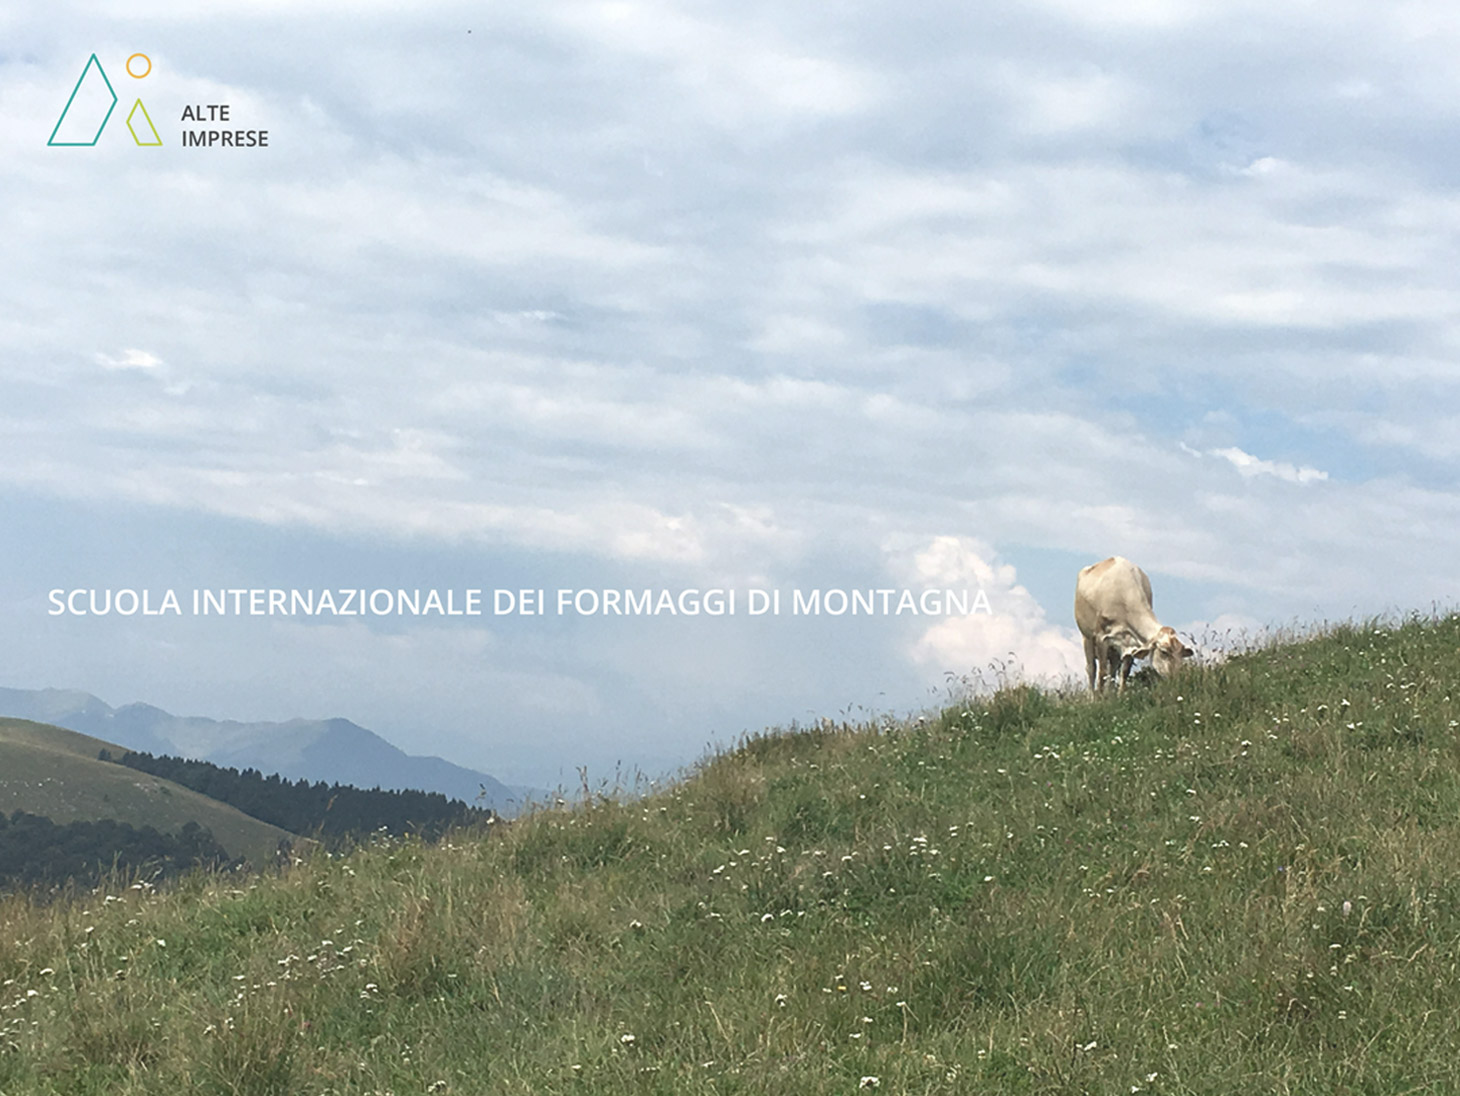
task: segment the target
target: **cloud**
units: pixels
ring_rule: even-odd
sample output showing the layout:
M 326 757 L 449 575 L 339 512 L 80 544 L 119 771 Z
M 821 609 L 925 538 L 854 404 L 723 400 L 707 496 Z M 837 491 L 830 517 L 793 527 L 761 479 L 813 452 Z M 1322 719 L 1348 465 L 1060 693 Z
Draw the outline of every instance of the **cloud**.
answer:
M 1210 454 L 1230 462 L 1244 478 L 1268 476 L 1296 484 L 1305 484 L 1328 480 L 1328 473 L 1309 466 L 1296 466 L 1290 463 L 1266 460 L 1254 456 L 1236 447 L 1210 450 Z
M 1454 597 L 1459 323 L 1455 15 L 1436 3 L 1288 8 L 1154 0 L 1046 0 L 1013 11 L 936 0 L 913 9 L 879 0 L 845 11 L 755 2 L 693 10 L 661 0 L 568 0 L 486 9 L 436 3 L 409 11 L 319 0 L 291 7 L 226 4 L 209 18 L 149 5 L 147 106 L 221 101 L 272 131 L 268 151 L 46 147 L 43 141 L 88 52 L 130 53 L 139 23 L 126 5 L 57 5 L 8 19 L 11 63 L 0 66 L 0 135 L 10 152 L 0 227 L 12 260 L 0 274 L 0 493 L 108 510 L 377 545 L 403 559 L 421 546 L 470 551 L 488 573 L 508 558 L 571 559 L 585 585 L 638 566 L 697 583 L 780 582 L 817 567 L 824 586 L 889 565 L 911 580 L 983 581 L 996 613 L 918 631 L 869 631 L 852 675 L 843 634 L 812 654 L 788 632 L 733 649 L 647 632 L 599 687 L 603 713 L 637 690 L 682 715 L 725 661 L 749 669 L 723 686 L 725 722 L 736 724 L 753 694 L 809 705 L 800 677 L 834 697 L 844 681 L 932 679 L 1014 654 L 1031 674 L 1079 670 L 1061 582 L 1040 583 L 1040 556 L 1136 558 L 1199 621 L 1234 612 L 1264 620 Z M 94 537 L 62 534 L 37 548 L 54 569 L 95 567 Z M 550 683 L 579 656 L 564 642 L 533 667 Z M 290 555 L 278 545 L 237 565 L 268 571 Z M 667 754 L 681 747 L 667 721 L 653 731 Z
M 115 357 L 99 352 L 96 356 L 96 362 L 105 369 L 114 370 L 139 369 L 146 370 L 157 369 L 163 365 L 162 359 L 153 354 L 143 350 L 133 348 L 124 350 L 120 356 Z
M 1023 678 L 1061 684 L 1083 670 L 1083 651 L 1076 631 L 1051 624 L 1044 610 L 1018 581 L 1014 567 L 1000 563 L 989 547 L 972 538 L 938 536 L 912 557 L 909 581 L 926 588 L 983 590 L 993 612 L 947 617 L 925 630 L 911 646 L 911 657 L 920 664 L 957 676 L 986 673 L 991 666 L 1003 667 Z
M 651 68 L 638 74 L 668 81 L 678 108 L 743 133 L 751 127 L 859 113 L 877 100 L 882 93 L 883 75 L 829 55 L 814 43 L 786 41 L 772 21 L 738 20 L 717 11 L 714 15 L 688 14 L 682 6 L 660 0 L 588 0 L 559 6 L 550 18 L 572 35 L 580 36 L 602 55 L 631 58 Z

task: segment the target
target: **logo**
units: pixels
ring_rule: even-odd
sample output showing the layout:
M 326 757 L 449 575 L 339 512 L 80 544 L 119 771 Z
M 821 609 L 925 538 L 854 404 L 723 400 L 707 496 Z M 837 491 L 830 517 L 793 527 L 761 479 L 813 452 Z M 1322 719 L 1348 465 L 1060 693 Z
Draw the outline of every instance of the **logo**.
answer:
M 54 147 L 93 147 L 98 144 L 119 103 L 117 91 L 97 54 L 91 53 L 55 123 L 47 144 Z M 185 103 L 176 115 L 181 125 L 177 142 L 184 148 L 269 148 L 269 130 L 264 128 L 236 128 L 248 123 L 234 120 L 232 104 L 222 103 Z M 125 117 L 125 125 L 137 147 L 155 148 L 163 146 L 163 140 L 143 100 L 138 96 Z M 124 66 L 127 76 L 138 81 L 146 79 L 153 72 L 153 63 L 149 55 L 139 52 L 127 57 Z M 177 105 L 163 104 L 163 120 L 168 109 L 177 110 Z
M 47 144 L 53 147 L 95 147 L 118 104 L 118 96 L 97 55 L 92 52 L 55 124 Z M 126 116 L 126 124 L 135 144 L 140 147 L 160 147 L 163 141 L 139 96 Z M 152 60 L 144 53 L 135 53 L 127 59 L 124 67 L 129 77 L 139 80 L 146 78 L 152 71 Z

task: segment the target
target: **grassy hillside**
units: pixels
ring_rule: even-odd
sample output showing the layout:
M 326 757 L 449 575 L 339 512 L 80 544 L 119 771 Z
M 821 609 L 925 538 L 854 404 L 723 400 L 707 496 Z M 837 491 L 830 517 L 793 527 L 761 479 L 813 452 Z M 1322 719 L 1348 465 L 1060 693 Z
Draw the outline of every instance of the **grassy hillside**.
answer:
M 0 812 L 24 811 L 47 817 L 58 823 L 109 818 L 176 834 L 190 820 L 205 826 L 231 855 L 246 857 L 255 864 L 270 864 L 280 839 L 294 839 L 286 831 L 251 818 L 240 811 L 165 780 L 97 759 L 103 747 L 120 756 L 124 748 L 87 735 L 30 721 L 0 718 Z
M 1388 1093 L 1460 1090 L 1460 618 L 1351 628 L 1099 701 L 1014 689 L 919 720 L 763 736 L 706 763 L 692 779 L 642 800 L 535 814 L 488 838 L 459 838 L 430 849 L 394 842 L 245 883 L 197 878 L 168 894 L 120 890 L 65 909 L 0 904 L 0 1093 L 854 1093 Z

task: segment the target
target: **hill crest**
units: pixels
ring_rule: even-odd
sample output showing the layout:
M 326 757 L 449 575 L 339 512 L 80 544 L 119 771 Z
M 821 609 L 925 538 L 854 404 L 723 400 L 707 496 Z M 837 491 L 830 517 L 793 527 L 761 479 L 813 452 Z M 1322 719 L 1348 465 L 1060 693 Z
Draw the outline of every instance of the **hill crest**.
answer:
M 343 718 L 311 720 L 299 718 L 283 722 L 248 722 L 175 715 L 155 706 L 137 701 L 114 708 L 98 697 L 79 691 L 52 689 L 31 690 L 0 688 L 0 715 L 36 720 L 117 743 L 127 749 L 158 755 L 174 755 L 241 769 L 252 768 L 292 779 L 347 784 L 362 788 L 409 789 L 438 792 L 471 805 L 488 807 L 507 818 L 519 812 L 529 796 L 529 790 L 506 785 L 489 775 L 433 756 L 409 755 L 370 730 Z

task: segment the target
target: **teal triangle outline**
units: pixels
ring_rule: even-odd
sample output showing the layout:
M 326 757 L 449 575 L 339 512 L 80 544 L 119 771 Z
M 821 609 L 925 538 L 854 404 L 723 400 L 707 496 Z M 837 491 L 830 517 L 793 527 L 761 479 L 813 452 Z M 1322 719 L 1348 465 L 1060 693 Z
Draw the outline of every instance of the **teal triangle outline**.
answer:
M 47 142 L 48 147 L 93 147 L 99 139 L 118 101 L 116 94 L 96 54 L 93 51 L 76 84 Z M 112 103 L 91 141 L 87 142 L 67 141 L 56 141 L 55 138 L 70 108 L 92 65 L 96 66 L 112 98 Z

